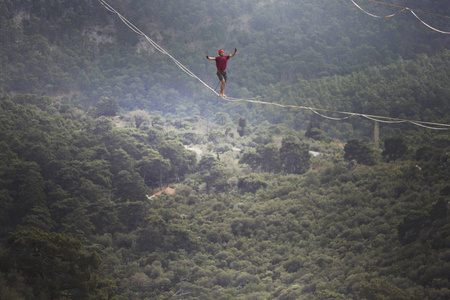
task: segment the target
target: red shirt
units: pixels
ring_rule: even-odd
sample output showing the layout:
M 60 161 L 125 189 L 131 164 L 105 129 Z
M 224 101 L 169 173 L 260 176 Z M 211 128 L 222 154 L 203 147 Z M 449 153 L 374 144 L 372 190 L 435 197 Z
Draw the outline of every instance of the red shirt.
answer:
M 215 57 L 216 65 L 217 68 L 220 74 L 221 73 L 223 72 L 221 71 L 225 71 L 227 66 L 227 60 L 232 57 L 229 55 L 224 55 L 223 57 L 219 56 Z

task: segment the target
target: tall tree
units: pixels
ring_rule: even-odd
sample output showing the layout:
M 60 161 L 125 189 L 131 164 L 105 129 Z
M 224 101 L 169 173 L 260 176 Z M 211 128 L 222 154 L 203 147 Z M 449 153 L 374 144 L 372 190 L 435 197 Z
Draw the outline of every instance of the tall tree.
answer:
M 197 161 L 195 152 L 190 151 L 185 149 L 181 142 L 171 140 L 173 141 L 164 141 L 162 144 L 158 145 L 158 150 L 161 155 L 166 159 L 170 159 L 171 170 L 169 174 L 172 178 L 170 179 L 179 181 L 186 174 L 191 171 L 195 169 Z
M 243 152 L 242 156 L 239 161 L 240 164 L 246 164 L 250 166 L 253 170 L 255 170 L 260 167 L 260 163 L 261 159 L 260 155 L 254 150 L 249 150 Z
M 367 144 L 357 139 L 349 139 L 344 147 L 344 159 L 348 161 L 355 160 L 359 163 L 367 165 L 373 165 L 376 163 L 375 154 L 374 150 Z
M 237 131 L 241 137 L 245 135 L 246 134 L 247 126 L 247 122 L 245 118 L 241 117 L 240 117 L 238 121 L 238 126 Z
M 12 251 L 10 254 L 11 259 L 10 272 L 15 268 L 24 275 L 27 281 L 33 288 L 33 293 L 37 299 L 60 299 L 64 297 L 68 297 L 72 299 L 81 299 L 98 298 L 103 295 L 105 300 L 111 297 L 115 289 L 114 283 L 104 279 L 99 278 L 95 272 L 101 263 L 101 257 L 95 252 L 89 252 L 85 250 L 81 242 L 72 236 L 59 233 L 48 233 L 35 228 L 28 228 L 10 234 L 8 241 Z
M 324 134 L 319 122 L 315 122 L 311 121 L 309 124 L 305 134 L 306 137 L 316 140 L 320 141 L 324 139 Z
M 404 156 L 407 152 L 408 148 L 405 142 L 403 137 L 399 136 L 395 137 L 391 137 L 386 139 L 384 143 L 386 149 L 382 152 L 382 156 L 389 162 L 390 161 L 394 161 Z
M 307 145 L 300 143 L 295 137 L 291 136 L 283 137 L 282 144 L 280 151 L 280 157 L 283 168 L 285 172 L 295 174 L 303 174 L 309 169 L 310 165 L 310 160 L 311 156 L 308 149 Z
M 273 143 L 268 143 L 270 144 L 262 145 L 258 146 L 256 150 L 259 155 L 260 159 L 261 170 L 267 172 L 273 172 L 277 173 L 278 172 L 282 169 L 281 167 L 280 156 L 280 152 L 277 145 Z
M 116 116 L 119 110 L 119 106 L 118 102 L 115 98 L 111 97 L 104 97 L 99 101 L 95 107 L 93 114 L 94 117 L 109 116 Z
M 137 163 L 136 168 L 147 185 L 152 187 L 161 186 L 163 185 L 163 181 L 167 176 L 169 172 L 171 167 L 170 160 L 165 158 L 156 151 L 152 150 Z

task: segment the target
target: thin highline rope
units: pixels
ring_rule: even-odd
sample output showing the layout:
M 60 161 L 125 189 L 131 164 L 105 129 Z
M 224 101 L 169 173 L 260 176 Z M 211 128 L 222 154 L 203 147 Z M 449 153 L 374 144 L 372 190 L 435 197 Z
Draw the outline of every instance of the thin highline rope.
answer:
M 450 34 L 450 32 L 442 31 L 435 28 L 426 23 L 421 19 L 420 19 L 414 11 L 410 10 L 409 10 L 422 24 L 431 29 L 440 33 L 445 34 Z
M 380 4 L 394 7 L 399 8 L 413 10 L 417 12 L 431 15 L 439 17 L 446 18 L 450 19 L 450 17 L 448 16 L 441 15 L 433 13 L 420 10 L 416 9 L 413 9 L 401 6 L 396 5 L 383 2 L 374 0 L 366 0 L 368 1 Z
M 359 113 L 354 113 L 342 111 L 314 108 L 302 106 L 290 105 L 285 105 L 276 103 L 266 102 L 258 100 L 247 99 L 228 97 L 224 98 L 224 100 L 235 102 L 242 101 L 250 102 L 259 104 L 272 105 L 287 108 L 296 108 L 310 110 L 315 113 L 325 118 L 333 120 L 344 120 L 354 116 L 360 116 L 378 122 L 391 124 L 396 123 L 403 123 L 408 122 L 413 124 L 419 126 L 431 129 L 442 130 L 450 130 L 450 124 L 437 123 L 420 121 L 415 121 L 390 117 L 363 114 Z M 329 112 L 333 113 L 344 114 L 348 115 L 348 117 L 340 118 L 334 118 L 326 116 L 317 112 L 318 111 Z M 433 127 L 421 125 L 421 124 L 425 124 L 444 127 L 444 128 Z
M 392 17 L 404 11 L 405 10 L 407 9 L 405 8 L 404 8 L 396 13 L 390 15 L 382 16 L 375 15 L 368 12 L 362 8 L 356 3 L 352 0 L 350 1 L 358 8 L 362 11 L 370 16 L 377 18 L 387 18 Z
M 419 10 L 414 10 L 410 8 L 386 3 L 378 1 L 372 0 L 367 0 L 376 3 L 390 6 L 398 8 L 402 8 L 401 10 L 396 13 L 390 15 L 384 16 L 380 16 L 372 14 L 368 12 L 362 8 L 356 3 L 352 0 L 350 1 L 359 9 L 368 15 L 377 18 L 387 18 L 395 16 L 400 13 L 406 10 L 410 12 L 424 25 L 430 29 L 431 29 L 439 33 L 446 34 L 450 34 L 450 32 L 444 31 L 438 29 L 433 27 L 422 20 L 414 11 L 435 16 L 446 18 L 450 18 L 450 17 L 445 16 L 427 12 Z

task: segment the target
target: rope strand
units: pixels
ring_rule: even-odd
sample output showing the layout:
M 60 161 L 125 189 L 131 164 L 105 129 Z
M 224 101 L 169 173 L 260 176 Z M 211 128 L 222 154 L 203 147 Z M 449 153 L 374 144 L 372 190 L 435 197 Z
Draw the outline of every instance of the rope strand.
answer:
M 433 30 L 443 34 L 450 34 L 450 32 L 447 32 L 439 30 L 433 27 L 432 27 L 426 23 L 416 15 L 416 14 L 413 10 L 409 10 L 422 24 Z
M 409 9 L 406 7 L 399 6 L 392 4 L 386 3 L 374 0 L 366 0 L 368 1 L 380 4 L 394 7 L 398 8 Z M 450 17 L 433 13 L 419 10 L 415 9 L 412 9 L 417 12 L 431 15 L 444 18 L 450 19 Z
M 391 6 L 393 7 L 400 8 L 402 9 L 396 13 L 390 15 L 384 16 L 380 16 L 372 14 L 368 12 L 363 9 L 356 3 L 352 0 L 350 1 L 359 9 L 368 15 L 377 18 L 387 18 L 395 16 L 400 13 L 406 10 L 411 12 L 421 23 L 430 29 L 443 34 L 450 34 L 450 32 L 439 30 L 433 27 L 426 23 L 421 19 L 416 14 L 413 9 L 405 7 L 395 5 L 382 2 L 374 0 L 367 0 L 379 4 Z M 418 10 L 415 10 L 417 12 L 445 18 L 449 18 L 450 20 L 450 17 L 445 16 L 427 12 Z
M 392 17 L 404 11 L 407 8 L 402 8 L 401 10 L 396 13 L 390 15 L 382 16 L 375 15 L 368 12 L 363 9 L 356 3 L 352 0 L 350 1 L 358 8 L 362 11 L 370 16 L 377 18 L 387 18 Z

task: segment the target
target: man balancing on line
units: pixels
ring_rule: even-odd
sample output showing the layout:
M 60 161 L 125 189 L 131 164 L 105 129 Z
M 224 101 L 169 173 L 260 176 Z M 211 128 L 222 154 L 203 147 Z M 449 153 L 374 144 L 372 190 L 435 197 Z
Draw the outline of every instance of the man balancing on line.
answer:
M 209 60 L 214 60 L 216 61 L 217 73 L 216 73 L 218 77 L 221 82 L 220 92 L 219 97 L 223 97 L 222 98 L 226 97 L 224 94 L 224 90 L 227 78 L 226 70 L 227 64 L 228 59 L 229 59 L 235 55 L 237 51 L 236 47 L 235 50 L 232 54 L 228 55 L 224 55 L 224 50 L 222 50 L 222 49 L 218 51 L 219 56 L 215 57 L 209 57 L 207 54 L 206 57 Z

